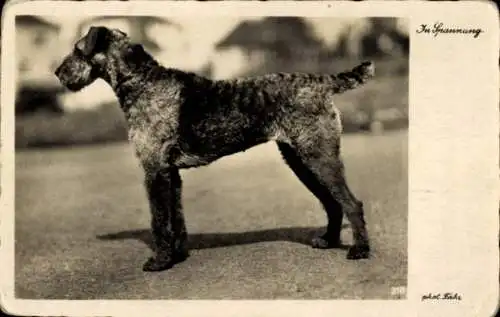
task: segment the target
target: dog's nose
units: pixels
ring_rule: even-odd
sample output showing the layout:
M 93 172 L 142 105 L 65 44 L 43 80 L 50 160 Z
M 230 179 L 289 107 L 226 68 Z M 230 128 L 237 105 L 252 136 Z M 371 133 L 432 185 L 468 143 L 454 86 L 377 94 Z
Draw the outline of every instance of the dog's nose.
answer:
M 55 71 L 54 73 L 58 78 L 59 76 L 61 71 L 59 66 Z

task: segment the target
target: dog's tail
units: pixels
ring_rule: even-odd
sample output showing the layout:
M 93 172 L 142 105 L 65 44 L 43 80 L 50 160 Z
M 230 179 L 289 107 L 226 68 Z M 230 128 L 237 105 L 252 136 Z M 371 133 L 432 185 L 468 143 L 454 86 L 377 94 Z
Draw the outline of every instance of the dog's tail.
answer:
M 354 89 L 364 84 L 375 75 L 375 67 L 373 62 L 369 61 L 365 61 L 351 70 L 349 71 L 339 73 L 331 76 L 333 87 L 334 93 L 342 93 L 348 90 Z

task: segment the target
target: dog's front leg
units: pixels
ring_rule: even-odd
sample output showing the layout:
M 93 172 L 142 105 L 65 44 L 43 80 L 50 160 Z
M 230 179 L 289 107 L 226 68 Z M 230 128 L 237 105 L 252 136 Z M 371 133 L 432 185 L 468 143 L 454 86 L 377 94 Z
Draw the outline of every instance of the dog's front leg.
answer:
M 186 259 L 188 255 L 187 246 L 187 234 L 181 203 L 181 188 L 182 184 L 178 169 L 174 168 L 169 168 L 157 172 L 146 175 L 146 185 L 152 218 L 152 230 L 154 250 L 155 254 L 143 266 L 143 271 L 161 271 L 171 268 L 173 265 Z

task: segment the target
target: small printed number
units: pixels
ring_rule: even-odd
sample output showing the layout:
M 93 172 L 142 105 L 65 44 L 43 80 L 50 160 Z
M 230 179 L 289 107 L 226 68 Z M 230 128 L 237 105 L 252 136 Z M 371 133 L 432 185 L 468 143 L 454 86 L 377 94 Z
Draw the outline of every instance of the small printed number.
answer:
M 406 295 L 406 287 L 404 286 L 398 286 L 396 287 L 391 287 L 391 296 L 395 297 L 396 298 L 404 298 Z

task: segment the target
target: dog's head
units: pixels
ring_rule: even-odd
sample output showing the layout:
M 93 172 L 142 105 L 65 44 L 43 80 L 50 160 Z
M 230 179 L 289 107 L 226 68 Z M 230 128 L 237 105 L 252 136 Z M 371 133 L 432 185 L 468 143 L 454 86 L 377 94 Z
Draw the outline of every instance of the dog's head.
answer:
M 84 37 L 77 41 L 71 53 L 66 56 L 61 64 L 54 73 L 64 86 L 73 91 L 77 91 L 91 84 L 98 78 L 104 78 L 109 75 L 110 69 L 110 61 L 117 58 L 116 54 L 120 54 L 124 47 L 128 46 L 129 40 L 128 35 L 116 29 L 110 29 L 100 26 L 96 27 L 92 26 Z

